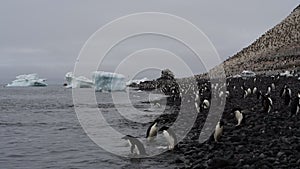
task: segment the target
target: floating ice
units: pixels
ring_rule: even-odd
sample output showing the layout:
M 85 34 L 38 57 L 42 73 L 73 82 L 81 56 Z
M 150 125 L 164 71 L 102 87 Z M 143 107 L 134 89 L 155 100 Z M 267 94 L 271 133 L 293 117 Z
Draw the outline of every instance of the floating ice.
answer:
M 92 78 L 95 85 L 95 90 L 98 91 L 118 91 L 125 90 L 126 86 L 125 78 L 124 75 L 115 73 L 100 71 L 96 71 L 92 73 Z
M 68 72 L 65 76 L 67 83 L 66 89 L 67 88 L 95 88 L 96 91 L 117 91 L 124 90 L 126 87 L 125 78 L 124 76 L 120 74 L 107 72 L 101 71 L 96 71 L 92 73 L 92 80 L 82 76 L 78 77 L 75 77 L 72 72 Z
M 37 74 L 27 74 L 16 76 L 16 80 L 12 81 L 12 83 L 8 84 L 7 87 L 15 87 L 19 86 L 23 87 L 32 86 L 47 86 L 46 82 L 45 84 L 46 79 L 39 79 Z
M 92 88 L 94 87 L 94 83 L 89 79 L 85 77 L 81 76 L 79 77 L 75 77 L 72 72 L 68 72 L 65 76 L 67 83 L 66 89 L 67 88 Z

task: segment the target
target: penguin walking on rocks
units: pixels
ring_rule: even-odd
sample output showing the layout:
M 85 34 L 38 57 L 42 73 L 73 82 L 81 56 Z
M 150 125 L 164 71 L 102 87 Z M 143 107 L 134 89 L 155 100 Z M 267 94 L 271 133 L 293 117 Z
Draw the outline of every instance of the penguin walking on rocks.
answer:
M 218 142 L 223 132 L 223 129 L 224 123 L 221 119 L 217 124 L 215 128 L 214 134 L 214 138 L 215 142 Z
M 274 83 L 272 83 L 271 86 L 272 91 L 275 91 L 276 87 Z
M 232 112 L 234 113 L 234 114 L 237 121 L 237 125 L 235 126 L 239 126 L 241 123 L 243 119 L 243 117 L 242 110 L 239 108 L 235 108 L 235 110 L 234 108 Z
M 157 124 L 158 126 L 158 120 L 155 120 L 148 128 L 146 134 L 146 139 L 150 142 L 152 141 L 156 138 L 158 130 Z
M 263 108 L 264 112 L 269 113 L 270 113 L 271 110 L 273 106 L 273 102 L 269 94 L 267 94 L 263 96 L 262 105 L 263 103 Z
M 158 132 L 162 132 L 164 136 L 168 143 L 168 148 L 169 150 L 173 150 L 174 149 L 176 144 L 177 144 L 177 138 L 173 130 L 172 129 L 165 126 L 164 126 L 158 130 L 160 131 Z
M 253 94 L 256 94 L 257 90 L 257 87 L 254 87 L 252 91 Z
M 205 99 L 204 99 L 201 104 L 200 107 L 200 111 L 202 112 L 204 110 L 208 109 L 210 105 L 210 104 L 209 100 Z
M 261 91 L 257 92 L 256 96 L 257 94 L 257 99 L 261 99 L 262 97 L 262 91 Z
M 243 94 L 243 98 L 246 98 L 249 94 L 247 90 L 244 90 Z
M 281 89 L 280 96 L 281 97 L 284 99 L 284 105 L 289 106 L 291 102 L 291 96 L 292 98 L 291 89 L 285 84 L 283 88 Z
M 267 93 L 266 94 L 270 95 L 272 90 L 271 86 L 268 86 L 267 91 Z
M 293 100 L 291 107 L 291 115 L 296 115 L 297 116 L 300 111 L 300 91 L 299 91 L 296 98 Z
M 133 155 L 144 156 L 148 155 L 147 154 L 144 146 L 142 142 L 138 139 L 137 138 L 130 135 L 125 135 L 127 136 L 122 137 L 122 139 L 127 140 L 130 146 L 130 150 Z

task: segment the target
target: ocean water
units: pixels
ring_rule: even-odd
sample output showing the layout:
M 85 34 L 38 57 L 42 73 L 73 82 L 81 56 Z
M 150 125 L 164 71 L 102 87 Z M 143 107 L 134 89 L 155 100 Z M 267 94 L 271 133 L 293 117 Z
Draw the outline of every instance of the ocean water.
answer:
M 92 141 L 85 132 L 79 122 L 73 105 L 72 94 L 72 90 L 55 85 L 41 88 L 37 87 L 20 88 L 16 87 L 10 88 L 4 87 L 0 87 L 0 168 L 6 169 L 23 168 L 21 169 L 50 168 L 62 169 L 75 168 L 168 168 L 175 168 L 176 164 L 173 163 L 175 156 L 171 153 L 165 153 L 158 157 L 142 159 L 131 159 L 118 156 L 110 153 L 104 150 Z M 148 126 L 148 122 L 158 117 L 165 107 L 155 107 L 146 102 L 149 97 L 149 93 L 140 91 L 130 90 L 130 99 L 131 103 L 123 103 L 118 106 L 122 109 L 128 109 L 127 116 L 141 122 L 130 123 L 119 114 L 117 112 L 109 93 L 96 93 L 96 97 L 99 105 L 99 107 L 110 126 L 124 134 L 130 134 L 142 137 L 144 136 Z M 125 143 L 119 146 L 122 155 L 129 154 L 129 146 Z M 128 108 L 128 104 L 132 104 L 136 109 L 148 113 L 140 115 Z

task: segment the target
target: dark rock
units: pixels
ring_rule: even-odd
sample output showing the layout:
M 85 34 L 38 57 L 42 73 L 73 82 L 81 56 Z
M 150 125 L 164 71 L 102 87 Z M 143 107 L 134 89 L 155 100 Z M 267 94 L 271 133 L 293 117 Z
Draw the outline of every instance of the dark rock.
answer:
M 277 155 L 278 159 L 279 158 L 286 153 L 282 152 L 278 152 Z
M 229 165 L 230 165 L 229 161 L 223 158 L 215 158 L 211 160 L 208 162 L 208 164 L 209 168 L 212 169 L 223 168 Z
M 175 160 L 175 163 L 184 163 L 184 159 L 183 159 L 179 157 L 178 156 Z

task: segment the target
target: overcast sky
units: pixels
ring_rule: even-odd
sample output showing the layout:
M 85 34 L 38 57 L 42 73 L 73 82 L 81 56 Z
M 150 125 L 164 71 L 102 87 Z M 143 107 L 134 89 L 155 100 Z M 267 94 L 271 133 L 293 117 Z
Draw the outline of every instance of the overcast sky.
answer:
M 81 48 L 89 37 L 102 26 L 107 23 L 122 16 L 138 12 L 161 12 L 168 13 L 179 16 L 188 20 L 201 29 L 208 37 L 216 48 L 223 60 L 234 54 L 243 48 L 247 46 L 266 31 L 278 23 L 283 19 L 299 4 L 299 0 L 250 0 L 246 1 L 236 0 L 149 0 L 106 0 L 5 0 L 0 0 L 0 83 L 8 83 L 17 75 L 25 73 L 37 73 L 42 77 L 48 79 L 49 83 L 62 81 L 66 72 L 73 70 L 74 64 Z M 115 52 L 113 56 L 123 55 L 124 51 L 140 42 L 137 40 L 132 40 Z M 162 44 L 161 48 L 167 48 L 171 51 L 173 49 L 164 46 L 162 41 L 156 39 L 156 37 L 146 38 L 146 40 L 151 48 L 151 40 Z M 109 61 L 103 65 L 103 70 L 109 70 Z

